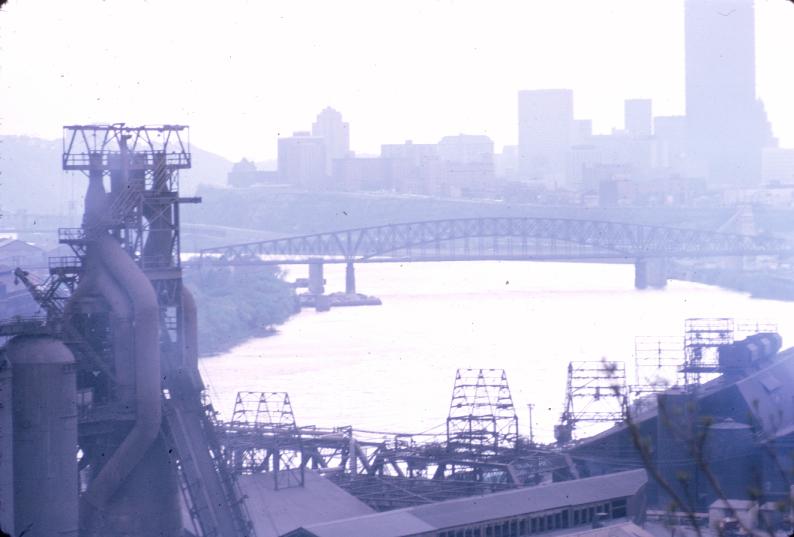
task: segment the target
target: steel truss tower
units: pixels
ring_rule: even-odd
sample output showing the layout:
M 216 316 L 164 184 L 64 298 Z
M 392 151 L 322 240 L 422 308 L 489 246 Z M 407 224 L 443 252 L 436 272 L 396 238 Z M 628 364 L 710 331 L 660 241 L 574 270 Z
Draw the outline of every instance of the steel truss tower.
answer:
M 275 490 L 305 486 L 305 455 L 303 447 L 301 432 L 296 423 L 289 397 L 286 392 L 256 392 L 244 391 L 237 394 L 230 429 L 238 433 L 227 446 L 227 456 L 236 472 L 246 474 L 266 472 L 272 472 Z M 245 442 L 250 436 L 258 437 L 266 435 L 273 439 L 272 445 L 265 447 L 259 442 Z
M 496 455 L 506 449 L 514 448 L 518 438 L 518 419 L 513 403 L 505 371 L 501 369 L 457 369 L 448 417 L 446 422 L 447 440 L 447 449 L 451 452 L 474 454 L 480 456 Z
M 628 392 L 626 382 L 625 366 L 623 362 L 602 361 L 571 361 L 568 366 L 567 383 L 565 407 L 559 425 L 555 426 L 555 436 L 559 444 L 571 441 L 574 430 L 582 423 L 617 423 L 625 419 Z

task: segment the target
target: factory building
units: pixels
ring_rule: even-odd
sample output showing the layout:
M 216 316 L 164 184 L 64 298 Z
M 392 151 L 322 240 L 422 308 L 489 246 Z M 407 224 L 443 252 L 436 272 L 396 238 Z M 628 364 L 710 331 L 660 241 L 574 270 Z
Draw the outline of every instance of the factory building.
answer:
M 615 474 L 541 486 L 523 488 L 481 496 L 463 498 L 302 527 L 283 535 L 287 537 L 503 537 L 553 533 L 558 535 L 579 533 L 602 526 L 639 522 L 644 508 L 644 487 L 648 479 L 644 470 L 634 470 Z

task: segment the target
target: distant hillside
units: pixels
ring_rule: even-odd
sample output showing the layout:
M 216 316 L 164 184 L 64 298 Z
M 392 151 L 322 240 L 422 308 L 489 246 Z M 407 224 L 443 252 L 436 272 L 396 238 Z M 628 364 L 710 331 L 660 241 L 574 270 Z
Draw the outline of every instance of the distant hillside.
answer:
M 31 214 L 69 215 L 71 203 L 73 212 L 79 215 L 82 211 L 82 203 L 86 182 L 80 174 L 62 172 L 61 167 L 62 141 L 19 136 L 0 136 L 0 209 L 3 213 L 25 211 Z M 191 150 L 193 161 L 193 168 L 180 173 L 181 190 L 184 195 L 193 195 L 200 185 L 222 186 L 226 184 L 226 176 L 233 163 L 217 155 L 193 146 Z

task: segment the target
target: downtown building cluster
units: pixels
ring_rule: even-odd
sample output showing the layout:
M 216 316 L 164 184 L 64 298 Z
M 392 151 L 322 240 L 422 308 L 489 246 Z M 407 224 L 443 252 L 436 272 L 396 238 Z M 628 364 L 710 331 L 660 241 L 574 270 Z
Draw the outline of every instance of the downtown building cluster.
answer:
M 654 116 L 651 99 L 626 99 L 623 126 L 607 134 L 594 134 L 591 120 L 574 116 L 574 91 L 569 89 L 543 89 L 518 91 L 518 145 L 505 145 L 499 153 L 487 135 L 465 134 L 447 136 L 433 144 L 406 143 L 381 145 L 380 156 L 358 156 L 349 149 L 349 126 L 338 111 L 328 108 L 320 112 L 311 130 L 278 139 L 278 170 L 259 172 L 251 162 L 239 162 L 229 176 L 231 186 L 248 186 L 258 183 L 280 184 L 312 191 L 381 191 L 434 196 L 488 198 L 544 203 L 598 205 L 678 205 L 754 203 L 794 205 L 794 149 L 778 148 L 762 102 L 755 94 L 755 18 L 753 0 L 687 0 L 685 6 L 686 70 L 686 114 L 675 116 Z

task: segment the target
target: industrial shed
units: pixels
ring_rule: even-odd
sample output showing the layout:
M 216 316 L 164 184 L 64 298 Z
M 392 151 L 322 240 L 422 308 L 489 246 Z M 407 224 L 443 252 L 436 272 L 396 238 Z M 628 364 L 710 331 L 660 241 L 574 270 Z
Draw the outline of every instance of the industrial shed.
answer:
M 303 526 L 281 537 L 511 537 L 545 533 L 564 534 L 588 532 L 597 521 L 606 525 L 627 523 L 637 518 L 644 510 L 644 486 L 648 480 L 645 470 L 634 470 L 577 480 L 523 488 L 480 496 L 452 500 L 330 522 Z

